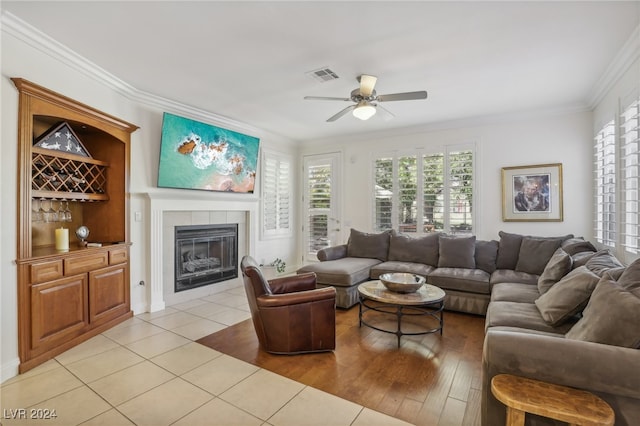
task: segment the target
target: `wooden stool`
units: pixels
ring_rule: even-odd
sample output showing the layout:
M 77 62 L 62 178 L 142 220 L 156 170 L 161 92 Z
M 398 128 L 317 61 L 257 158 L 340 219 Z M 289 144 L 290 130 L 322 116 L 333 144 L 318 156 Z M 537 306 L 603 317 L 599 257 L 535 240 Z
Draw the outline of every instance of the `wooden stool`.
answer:
M 493 376 L 491 383 L 491 389 L 494 396 L 507 406 L 506 426 L 524 426 L 526 412 L 569 423 L 571 425 L 593 426 L 614 425 L 615 416 L 611 407 L 600 398 L 588 392 L 584 391 L 531 379 L 505 374 Z

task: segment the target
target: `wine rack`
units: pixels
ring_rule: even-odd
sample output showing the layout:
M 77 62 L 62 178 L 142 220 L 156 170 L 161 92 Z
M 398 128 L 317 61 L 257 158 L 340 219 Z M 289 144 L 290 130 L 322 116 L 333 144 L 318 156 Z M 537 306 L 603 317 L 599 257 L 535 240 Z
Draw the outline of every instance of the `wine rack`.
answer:
M 106 189 L 108 163 L 90 158 L 80 157 L 76 155 L 57 151 L 53 152 L 47 149 L 32 147 L 32 176 L 31 183 L 33 197 L 53 199 L 59 198 L 95 201 L 103 201 L 109 199 Z

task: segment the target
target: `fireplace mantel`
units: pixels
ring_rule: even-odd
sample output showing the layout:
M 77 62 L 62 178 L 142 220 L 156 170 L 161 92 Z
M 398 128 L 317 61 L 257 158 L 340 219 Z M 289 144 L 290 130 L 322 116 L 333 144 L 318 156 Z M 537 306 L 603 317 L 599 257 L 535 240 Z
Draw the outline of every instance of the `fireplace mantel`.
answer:
M 205 192 L 201 194 L 197 191 L 183 191 L 174 193 L 145 193 L 149 201 L 150 221 L 150 289 L 149 312 L 159 311 L 166 307 L 163 288 L 164 279 L 163 274 L 163 248 L 164 212 L 198 212 L 205 211 L 244 212 L 247 216 L 247 242 L 246 253 L 239 253 L 240 258 L 245 254 L 255 255 L 256 240 L 258 227 L 259 200 L 256 195 L 213 193 Z

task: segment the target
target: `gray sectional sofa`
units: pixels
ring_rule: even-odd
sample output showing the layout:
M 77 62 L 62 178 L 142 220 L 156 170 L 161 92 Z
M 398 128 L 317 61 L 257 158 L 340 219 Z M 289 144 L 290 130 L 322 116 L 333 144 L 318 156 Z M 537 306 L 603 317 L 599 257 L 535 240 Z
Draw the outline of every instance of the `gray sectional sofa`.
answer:
M 573 244 L 584 240 L 573 241 L 570 235 L 554 238 L 528 237 L 500 232 L 500 241 L 478 241 L 475 236 L 456 237 L 440 233 L 433 233 L 418 237 L 412 237 L 392 231 L 374 234 L 352 230 L 348 243 L 318 251 L 319 262 L 307 265 L 299 269 L 297 273 L 316 272 L 318 286 L 334 286 L 337 291 L 337 307 L 349 308 L 358 302 L 357 286 L 364 281 L 378 279 L 381 274 L 389 272 L 409 272 L 427 277 L 427 282 L 444 289 L 446 293 L 445 307 L 449 310 L 485 315 L 491 296 L 491 288 L 498 283 L 511 282 L 530 284 L 536 283 L 546 264 L 561 243 Z
M 337 305 L 347 308 L 358 302 L 357 285 L 387 272 L 410 272 L 426 276 L 427 282 L 442 287 L 446 291 L 445 309 L 486 315 L 482 370 L 482 425 L 489 426 L 505 424 L 505 407 L 491 395 L 490 382 L 493 376 L 504 373 L 533 378 L 593 392 L 611 405 L 616 415 L 616 425 L 637 425 L 640 418 L 640 280 L 640 259 L 625 268 L 607 249 L 599 251 L 589 242 L 571 235 L 559 237 L 539 237 L 499 232 L 500 241 L 481 241 L 472 236 L 462 237 L 433 234 L 415 238 L 393 232 L 370 234 L 352 230 L 348 244 L 323 249 L 318 255 L 320 262 L 301 268 L 298 272 L 315 272 L 320 286 L 332 285 L 337 289 Z M 526 425 L 560 424 L 548 419 L 527 415 Z

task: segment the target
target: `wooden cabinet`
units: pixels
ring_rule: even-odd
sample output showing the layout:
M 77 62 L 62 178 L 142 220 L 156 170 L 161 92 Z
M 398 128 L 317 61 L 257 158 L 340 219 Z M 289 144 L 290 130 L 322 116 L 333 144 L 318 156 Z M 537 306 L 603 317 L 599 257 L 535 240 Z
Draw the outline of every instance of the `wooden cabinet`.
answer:
M 138 127 L 25 80 L 14 77 L 14 83 L 19 92 L 18 163 L 18 239 L 17 243 L 18 287 L 18 325 L 20 372 L 26 371 L 93 336 L 132 316 L 130 308 L 129 247 L 129 190 L 130 135 Z M 58 125 L 64 125 L 79 139 L 89 155 L 85 156 L 33 145 Z M 57 251 L 55 247 L 55 228 L 69 228 L 69 250 Z M 102 243 L 102 247 L 85 247 L 75 236 L 75 229 L 82 225 L 90 229 L 89 241 Z M 42 221 L 42 211 L 69 211 L 66 220 Z

